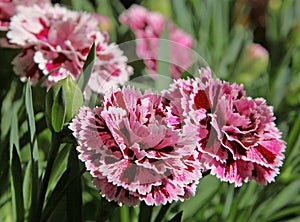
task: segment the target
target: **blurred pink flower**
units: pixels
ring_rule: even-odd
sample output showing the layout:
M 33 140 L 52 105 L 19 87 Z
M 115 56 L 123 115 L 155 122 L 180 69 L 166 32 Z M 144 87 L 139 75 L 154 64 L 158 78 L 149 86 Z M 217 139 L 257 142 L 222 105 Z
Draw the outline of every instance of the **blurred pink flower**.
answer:
M 9 32 L 6 34 L 11 44 L 15 44 L 23 48 L 23 52 L 18 55 L 13 62 L 15 72 L 20 75 L 25 79 L 35 73 L 41 73 L 35 76 L 42 76 L 53 72 L 47 79 L 45 83 L 48 87 L 70 74 L 76 80 L 79 76 L 85 60 L 92 44 L 95 40 L 96 46 L 96 54 L 94 71 L 88 84 L 86 94 L 90 94 L 92 90 L 97 93 L 103 93 L 111 86 L 117 86 L 117 84 L 124 84 L 129 78 L 129 76 L 132 72 L 132 68 L 126 65 L 127 59 L 117 45 L 113 43 L 109 45 L 109 38 L 108 33 L 99 31 L 99 17 L 94 14 L 72 11 L 58 5 L 45 4 L 41 6 L 37 5 L 30 7 L 18 6 L 18 13 L 12 18 Z M 28 64 L 33 64 L 24 66 L 19 61 L 24 61 L 28 58 Z M 28 50 L 32 52 L 25 52 Z M 30 54 L 32 57 L 27 56 Z
M 7 31 L 8 29 L 11 17 L 15 15 L 16 13 L 16 8 L 21 5 L 28 6 L 35 4 L 41 4 L 50 3 L 50 0 L 7 0 L 0 0 L 0 31 Z
M 171 64 L 171 70 L 172 78 L 179 79 L 181 73 L 193 63 L 191 50 L 193 41 L 192 37 L 178 28 L 173 23 L 169 21 L 162 15 L 156 12 L 151 12 L 141 6 L 133 5 L 119 17 L 120 22 L 126 25 L 135 33 L 136 37 L 137 56 L 143 60 L 150 74 L 157 74 L 157 61 L 159 53 L 160 39 L 162 36 L 163 31 L 167 22 L 169 26 L 169 41 L 160 43 L 163 45 L 169 44 L 170 48 L 170 55 L 166 58 L 159 58 L 162 60 Z
M 247 97 L 242 85 L 232 84 L 218 80 L 214 80 L 211 75 L 211 70 L 207 68 L 205 69 L 200 69 L 200 78 L 184 80 L 178 80 L 172 84 L 170 90 L 164 91 L 162 95 L 168 99 L 176 106 L 180 104 L 182 108 L 178 113 L 177 118 L 183 120 L 187 117 L 197 127 L 198 135 L 198 149 L 201 154 L 199 159 L 201 163 L 206 170 L 211 170 L 211 174 L 216 175 L 219 179 L 233 183 L 237 186 L 241 186 L 243 182 L 248 182 L 251 178 L 262 184 L 274 181 L 274 177 L 279 173 L 279 168 L 284 157 L 283 153 L 285 149 L 285 142 L 281 140 L 281 134 L 275 125 L 272 107 L 266 105 L 266 101 L 260 97 L 254 99 Z
M 259 44 L 254 43 L 250 45 L 249 45 L 246 50 L 246 58 L 251 61 L 258 60 L 256 61 L 262 63 L 262 65 L 267 66 L 267 65 L 269 58 L 269 54 L 267 50 L 261 45 Z
M 103 107 L 91 109 L 83 106 L 77 115 L 69 126 L 78 142 L 77 150 L 81 153 L 79 157 L 84 162 L 94 179 L 94 184 L 101 190 L 101 194 L 106 197 L 109 201 L 113 200 L 128 205 L 136 205 L 143 200 L 148 205 L 157 205 L 185 199 L 195 194 L 197 183 L 201 176 L 200 164 L 197 160 L 196 144 L 194 140 L 195 133 L 188 123 L 176 129 L 171 126 L 169 115 L 170 111 L 157 94 L 147 91 L 143 94 L 138 90 L 130 88 L 122 88 L 114 91 L 103 99 Z

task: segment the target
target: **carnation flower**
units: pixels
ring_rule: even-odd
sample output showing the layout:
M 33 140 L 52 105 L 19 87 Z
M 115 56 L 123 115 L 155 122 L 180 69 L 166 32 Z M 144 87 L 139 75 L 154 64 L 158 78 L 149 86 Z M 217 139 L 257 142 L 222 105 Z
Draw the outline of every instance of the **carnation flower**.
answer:
M 43 0 L 45 1 L 39 0 L 0 0 L 0 30 L 3 31 L 7 31 L 8 29 L 11 17 L 15 15 L 17 6 L 23 5 L 25 6 L 29 6 L 35 4 L 41 4 L 48 3 L 51 1 L 49 0 Z
M 200 165 L 197 160 L 198 154 L 195 149 L 196 145 L 194 141 L 195 133 L 189 122 L 185 121 L 181 128 L 172 128 L 171 110 L 163 103 L 162 98 L 155 93 L 147 91 L 143 94 L 138 90 L 127 88 L 117 89 L 105 97 L 101 107 L 94 108 L 82 107 L 77 115 L 69 126 L 78 142 L 77 150 L 81 153 L 79 157 L 85 163 L 86 167 L 94 178 L 94 184 L 109 201 L 114 200 L 121 204 L 136 205 L 143 200 L 148 205 L 157 205 L 185 199 L 195 194 L 196 186 L 201 175 Z
M 198 135 L 197 143 L 200 154 L 199 160 L 207 170 L 211 170 L 211 174 L 216 175 L 219 179 L 233 183 L 237 186 L 241 186 L 243 182 L 247 182 L 252 179 L 261 184 L 274 181 L 274 177 L 279 173 L 279 168 L 284 157 L 283 153 L 285 149 L 285 142 L 281 140 L 281 133 L 275 125 L 272 107 L 266 105 L 266 101 L 261 98 L 255 98 L 247 97 L 242 85 L 232 84 L 212 79 L 210 68 L 200 69 L 200 78 L 184 80 L 178 80 L 172 84 L 170 90 L 163 92 L 163 96 L 170 100 L 172 105 L 176 106 L 181 105 L 181 110 L 177 116 L 177 119 L 189 118 L 192 123 L 197 127 Z
M 35 4 L 41 4 L 50 3 L 50 0 L 40 1 L 42 0 L 0 0 L 0 31 L 7 31 L 9 27 L 11 17 L 12 17 L 16 14 L 16 10 L 18 6 L 23 5 L 27 6 Z M 7 39 L 8 38 L 3 37 L 5 38 L 0 38 L 0 47 L 9 48 L 18 48 L 17 46 L 9 43 Z
M 168 44 L 170 44 L 170 58 L 163 58 L 164 61 L 171 63 L 171 73 L 173 78 L 178 79 L 181 73 L 193 63 L 191 50 L 193 42 L 192 37 L 178 28 L 171 22 L 170 22 L 162 15 L 156 12 L 150 12 L 141 6 L 134 5 L 122 14 L 119 19 L 121 23 L 128 25 L 130 29 L 134 32 L 137 38 L 136 42 L 137 46 L 137 56 L 143 59 L 146 66 L 150 74 L 157 74 L 157 62 L 159 50 L 160 39 L 167 22 L 169 25 L 169 39 Z
M 76 80 L 78 78 L 91 46 L 95 41 L 96 45 L 96 54 L 94 70 L 87 88 L 86 94 L 90 94 L 91 90 L 97 93 L 103 93 L 111 86 L 115 86 L 118 84 L 124 84 L 129 78 L 129 76 L 132 72 L 132 68 L 126 65 L 127 59 L 116 44 L 109 44 L 109 38 L 108 33 L 99 31 L 99 23 L 103 18 L 96 15 L 83 12 L 72 11 L 58 5 L 43 4 L 42 6 L 36 5 L 29 7 L 22 6 L 18 7 L 18 12 L 12 19 L 10 26 L 10 31 L 6 34 L 11 44 L 15 44 L 23 48 L 23 52 L 19 54 L 13 63 L 15 72 L 20 75 L 25 79 L 32 75 L 41 77 L 53 72 L 47 79 L 45 84 L 49 87 L 54 83 L 70 75 Z M 29 65 L 23 66 L 19 61 L 25 62 L 26 57 Z

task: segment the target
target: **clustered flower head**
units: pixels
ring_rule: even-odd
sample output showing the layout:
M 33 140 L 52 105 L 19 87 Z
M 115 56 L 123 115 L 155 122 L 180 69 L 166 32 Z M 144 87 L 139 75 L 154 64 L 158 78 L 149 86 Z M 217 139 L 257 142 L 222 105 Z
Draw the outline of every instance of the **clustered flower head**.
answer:
M 180 74 L 193 63 L 193 57 L 191 50 L 193 43 L 193 38 L 170 22 L 164 16 L 157 12 L 151 12 L 141 6 L 133 5 L 119 17 L 120 22 L 128 26 L 136 34 L 136 46 L 137 56 L 143 60 L 150 74 L 157 74 L 157 63 L 160 44 L 168 44 L 170 48 L 170 54 L 168 58 L 171 61 L 164 61 L 171 63 L 170 71 L 172 75 L 172 78 L 176 79 L 180 78 Z M 165 41 L 161 42 L 162 34 L 167 27 L 168 29 L 168 42 Z M 164 60 L 167 58 L 162 58 L 160 59 Z
M 204 172 L 214 175 L 222 181 L 233 183 L 238 187 L 251 180 L 265 185 L 274 181 L 284 158 L 285 143 L 281 138 L 281 133 L 276 126 L 272 107 L 267 105 L 265 99 L 247 97 L 243 85 L 233 84 L 213 78 L 210 68 L 200 68 L 198 77 L 181 79 L 181 73 L 193 64 L 191 50 L 193 42 L 191 37 L 178 28 L 159 13 L 151 12 L 140 6 L 134 5 L 120 16 L 120 21 L 131 29 L 137 37 L 137 55 L 143 59 L 150 74 L 157 74 L 160 39 L 165 29 L 168 33 L 170 46 L 170 72 L 174 80 L 168 89 L 158 93 L 147 90 L 143 94 L 140 90 L 130 87 L 116 88 L 116 86 L 126 84 L 133 69 L 127 65 L 128 60 L 117 45 L 109 42 L 109 21 L 107 17 L 95 14 L 72 11 L 57 4 L 53 5 L 48 2 L 35 1 L 0 1 L 0 30 L 6 30 L 9 24 L 7 35 L 10 44 L 23 50 L 12 61 L 14 72 L 24 80 L 30 79 L 33 85 L 46 76 L 44 84 L 47 88 L 70 75 L 74 80 L 78 79 L 93 43 L 95 43 L 96 53 L 94 68 L 84 93 L 86 99 L 93 93 L 105 95 L 102 99 L 99 107 L 91 108 L 84 106 L 80 108 L 79 112 L 73 119 L 69 127 L 77 141 L 79 156 L 92 176 L 95 185 L 108 200 L 128 205 L 136 205 L 143 201 L 148 205 L 158 205 L 186 199 L 195 194 L 197 185 Z M 255 45 L 254 50 L 249 51 L 252 57 L 266 57 L 267 52 Z
M 241 186 L 243 182 L 247 182 L 252 179 L 261 184 L 274 181 L 274 177 L 279 173 L 279 168 L 284 157 L 283 153 L 285 149 L 285 142 L 281 140 L 281 134 L 275 125 L 272 107 L 266 105 L 266 101 L 260 97 L 254 99 L 247 97 L 242 85 L 234 84 L 231 85 L 218 79 L 214 80 L 211 74 L 211 69 L 200 69 L 200 78 L 184 80 L 178 80 L 171 85 L 170 89 L 162 94 L 167 98 L 171 100 L 174 105 L 182 104 L 182 112 L 180 118 L 187 116 L 191 119 L 192 124 L 196 127 L 198 132 L 197 139 L 197 148 L 200 154 L 198 159 L 203 165 L 205 170 L 211 170 L 211 174 L 216 176 L 221 180 L 233 183 L 237 186 Z
M 78 142 L 79 158 L 84 162 L 94 178 L 94 183 L 108 200 L 112 200 L 129 205 L 135 205 L 142 201 L 149 205 L 157 205 L 185 199 L 195 194 L 197 184 L 201 176 L 200 164 L 197 160 L 199 154 L 195 149 L 195 143 L 192 136 L 195 132 L 188 121 L 181 122 L 181 128 L 173 127 L 174 121 L 171 116 L 171 109 L 158 94 L 148 91 L 143 93 L 133 88 L 126 87 L 114 91 L 106 96 L 103 101 L 102 106 L 92 109 L 85 107 L 81 108 L 78 114 L 69 126 Z
M 103 17 L 90 13 L 72 11 L 59 5 L 42 4 L 44 5 L 34 5 L 30 7 L 20 6 L 17 9 L 17 14 L 12 18 L 7 36 L 11 44 L 14 44 L 24 49 L 12 62 L 15 73 L 21 75 L 24 81 L 30 76 L 33 85 L 44 76 L 50 74 L 45 84 L 49 87 L 58 81 L 70 75 L 76 80 L 79 76 L 85 60 L 94 41 L 96 45 L 96 51 L 95 66 L 85 94 L 89 95 L 92 91 L 98 93 L 103 93 L 110 87 L 125 83 L 132 72 L 132 68 L 126 64 L 127 59 L 115 43 L 109 43 L 109 36 L 107 32 L 101 32 L 99 22 L 103 21 Z
M 139 90 L 131 88 L 118 89 L 107 95 L 102 102 L 102 106 L 92 109 L 85 107 L 81 108 L 78 115 L 72 121 L 70 128 L 78 142 L 77 149 L 80 153 L 80 159 L 85 162 L 87 168 L 94 178 L 94 183 L 107 199 L 134 206 L 143 200 L 148 205 L 157 205 L 185 199 L 195 194 L 196 186 L 203 172 L 210 172 L 221 180 L 233 183 L 238 186 L 253 179 L 262 185 L 274 181 L 284 158 L 285 142 L 281 140 L 281 134 L 275 125 L 272 108 L 266 105 L 265 99 L 247 97 L 242 85 L 233 84 L 213 79 L 210 68 L 203 68 L 199 70 L 200 76 L 194 79 L 180 79 L 175 81 L 168 90 L 164 90 L 160 96 L 147 90 L 143 95 Z
M 21 5 L 28 6 L 32 5 L 33 4 L 41 4 L 48 3 L 51 1 L 49 0 L 0 0 L 0 30 L 3 31 L 7 31 L 9 27 L 11 17 L 15 15 L 16 13 L 16 8 Z

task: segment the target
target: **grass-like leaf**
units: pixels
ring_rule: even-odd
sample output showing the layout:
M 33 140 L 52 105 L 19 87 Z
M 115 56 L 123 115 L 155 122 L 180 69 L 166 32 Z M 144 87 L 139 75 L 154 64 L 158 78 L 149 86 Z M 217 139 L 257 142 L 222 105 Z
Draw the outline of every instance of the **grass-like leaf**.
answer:
M 56 156 L 55 159 L 49 180 L 49 189 L 54 188 L 57 183 L 57 182 L 62 174 L 65 170 L 67 168 L 68 156 L 70 149 L 71 146 L 72 148 L 72 145 L 68 144 L 64 146 L 61 146 L 59 151 Z
M 183 211 L 181 211 L 175 215 L 171 220 L 168 221 L 170 222 L 181 222 L 182 217 L 183 213 Z
M 31 200 L 32 194 L 32 188 L 31 190 L 32 184 L 32 164 L 33 163 L 29 162 L 28 163 L 25 169 L 23 184 L 23 198 L 24 202 L 25 218 L 27 218 L 30 210 Z
M 129 207 L 124 205 L 120 208 L 120 219 L 121 221 L 119 222 L 129 222 Z
M 299 195 L 300 189 L 300 180 L 295 180 L 297 181 L 294 181 L 283 189 L 282 191 L 277 194 L 275 198 L 272 199 L 272 204 L 268 205 L 270 206 L 264 210 L 263 215 L 267 216 L 271 216 L 272 215 L 280 209 L 292 202 L 292 201 L 298 193 Z
M 172 204 L 167 203 L 166 205 L 162 205 L 160 210 L 157 215 L 154 221 L 154 222 L 158 222 L 163 221 L 163 220 L 171 205 Z
M 30 83 L 30 78 L 29 78 L 26 85 L 25 96 L 25 103 L 26 109 L 28 116 L 28 122 L 30 134 L 31 153 L 32 171 L 32 182 L 31 211 L 30 216 L 31 214 L 31 219 L 36 218 L 35 213 L 36 213 L 36 209 L 38 205 L 37 203 L 38 201 L 38 190 L 39 186 L 38 169 L 38 147 L 36 134 L 35 121 L 34 112 L 33 108 L 32 93 Z
M 172 60 L 171 57 L 171 49 L 172 43 L 169 39 L 169 24 L 167 21 L 161 36 L 161 39 L 159 39 L 159 48 L 157 60 L 157 70 L 158 76 L 156 76 L 155 81 L 155 86 L 156 90 L 160 91 L 164 89 L 168 88 L 172 80 L 171 77 L 170 68 Z
M 141 202 L 139 207 L 140 211 L 139 213 L 138 220 L 140 222 L 150 222 L 151 220 L 152 213 L 153 209 L 153 206 L 148 206 L 143 202 Z
M 290 146 L 288 147 L 293 147 L 295 144 L 300 134 L 300 113 L 298 113 L 298 115 L 290 132 L 289 135 L 287 143 Z M 288 155 L 292 150 L 293 149 L 288 149 L 286 153 L 287 157 Z
M 65 90 L 61 87 L 58 93 L 55 97 L 53 103 L 51 114 L 51 118 L 52 126 L 55 132 L 60 132 L 63 128 L 66 115 L 66 95 Z
M 80 168 L 79 164 L 78 155 L 75 148 L 73 147 L 74 148 L 70 150 L 68 162 L 68 169 L 70 170 L 70 174 L 71 178 L 75 177 L 74 178 L 73 182 L 70 184 L 67 190 L 67 202 L 66 200 L 67 206 L 66 205 L 67 212 L 67 217 L 68 221 L 82 221 L 82 192 L 81 181 L 81 177 L 76 176 L 81 173 L 80 172 Z
M 93 44 L 88 55 L 83 67 L 82 71 L 78 79 L 78 85 L 82 92 L 84 92 L 86 85 L 87 85 L 93 70 L 94 66 L 94 62 L 96 55 L 96 46 L 94 42 Z
M 182 27 L 185 31 L 194 36 L 194 30 L 192 26 L 192 22 L 193 18 L 192 14 L 190 13 L 184 0 L 180 1 L 173 1 L 171 2 L 175 13 L 178 16 L 175 16 L 179 19 L 177 20 L 179 27 Z
M 53 190 L 50 194 L 43 212 L 42 219 L 41 221 L 43 221 L 50 217 L 55 210 L 57 206 L 57 203 L 63 198 L 66 193 L 68 188 L 69 188 L 70 184 L 72 184 L 76 179 L 80 178 L 84 171 L 82 169 L 80 172 L 79 171 L 77 175 L 71 176 L 70 168 L 67 168 L 57 183 L 57 184 Z
M 57 204 L 62 198 L 67 187 L 70 175 L 70 169 L 67 168 L 62 175 L 57 184 L 49 196 L 45 207 L 43 213 L 42 217 L 42 221 L 44 221 L 52 215 L 57 206 Z
M 16 109 L 13 109 L 12 114 L 11 126 L 10 133 L 10 148 L 12 149 L 13 146 L 15 146 L 18 152 L 20 147 L 19 138 L 18 121 L 17 114 L 15 110 Z
M 12 150 L 11 169 L 11 173 L 12 197 L 13 207 L 16 214 L 15 215 L 15 220 L 18 222 L 23 222 L 24 220 L 24 210 L 23 191 L 23 187 L 22 182 L 23 184 L 23 178 L 21 164 L 17 149 L 15 145 L 14 144 Z

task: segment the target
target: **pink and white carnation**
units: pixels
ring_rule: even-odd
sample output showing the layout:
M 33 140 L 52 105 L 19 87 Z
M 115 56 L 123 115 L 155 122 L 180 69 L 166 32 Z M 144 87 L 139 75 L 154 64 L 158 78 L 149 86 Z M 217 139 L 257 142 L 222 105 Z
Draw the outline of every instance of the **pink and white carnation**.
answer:
M 211 174 L 217 176 L 220 180 L 235 183 L 235 186 L 241 186 L 243 182 L 247 182 L 252 179 L 256 181 L 260 184 L 266 184 L 274 181 L 275 176 L 279 173 L 279 168 L 282 164 L 286 144 L 281 139 L 281 133 L 275 125 L 272 107 L 266 105 L 266 101 L 261 98 L 255 98 L 247 97 L 242 85 L 234 84 L 213 79 L 209 68 L 200 68 L 200 78 L 184 80 L 181 79 L 174 82 L 168 91 L 164 91 L 162 95 L 171 101 L 171 105 L 178 106 L 180 103 L 181 109 L 177 116 L 178 119 L 188 118 L 197 128 L 198 133 L 197 137 L 198 149 L 200 153 L 199 160 L 203 165 L 206 170 L 211 170 Z
M 92 75 L 91 80 L 88 84 L 87 89 L 88 95 L 92 91 L 98 93 L 103 93 L 111 86 L 123 85 L 129 78 L 129 76 L 132 72 L 132 68 L 126 64 L 127 60 L 123 53 L 115 43 L 110 44 L 108 33 L 99 31 L 99 26 L 100 17 L 96 15 L 83 12 L 72 11 L 57 4 L 55 5 L 45 4 L 43 5 L 34 5 L 30 7 L 21 6 L 17 8 L 17 14 L 12 18 L 9 32 L 6 34 L 11 44 L 15 44 L 23 48 L 23 52 L 16 57 L 13 62 L 15 72 L 25 80 L 29 77 L 41 77 L 50 73 L 45 84 L 48 87 L 70 74 L 77 81 L 90 48 L 94 41 L 96 45 L 96 51 L 95 66 Z M 23 66 L 21 61 L 25 62 L 25 58 L 28 58 L 28 65 Z M 27 56 L 33 51 L 32 57 Z M 30 50 L 30 53 L 25 51 Z
M 141 6 L 133 5 L 127 11 L 123 12 L 119 18 L 120 22 L 128 26 L 135 34 L 137 39 L 135 40 L 136 44 L 136 52 L 138 57 L 144 60 L 144 62 L 150 74 L 157 74 L 157 59 L 158 59 L 160 43 L 165 45 L 166 44 L 170 44 L 170 54 L 168 58 L 159 58 L 162 60 L 171 64 L 170 70 L 173 78 L 176 79 L 180 78 L 180 74 L 190 66 L 193 61 L 191 47 L 192 49 L 193 41 L 192 37 L 177 27 L 171 22 L 167 20 L 164 16 L 157 12 L 151 12 Z M 169 37 L 168 41 L 160 42 L 160 38 L 161 38 L 167 22 L 169 26 Z
M 11 17 L 15 15 L 16 13 L 16 8 L 21 5 L 28 6 L 35 4 L 41 4 L 50 3 L 50 0 L 0 0 L 0 31 L 6 31 L 8 30 Z
M 78 142 L 77 150 L 81 153 L 79 157 L 85 163 L 86 167 L 94 178 L 94 184 L 109 201 L 116 200 L 119 204 L 136 205 L 142 200 L 148 205 L 159 205 L 174 201 L 183 200 L 195 194 L 197 183 L 201 176 L 201 166 L 198 160 L 198 153 L 195 148 L 195 131 L 188 121 L 184 121 L 179 129 L 172 126 L 174 121 L 171 117 L 169 108 L 158 94 L 148 91 L 142 93 L 132 88 L 126 87 L 114 91 L 105 97 L 101 107 L 94 108 L 82 107 L 77 115 L 69 126 Z
M 4 32 L 8 31 L 11 18 L 12 17 L 16 14 L 17 8 L 19 6 L 26 5 L 24 6 L 29 6 L 35 4 L 45 4 L 50 3 L 50 0 L 43 0 L 45 1 L 39 0 L 0 0 L 0 31 Z M 7 38 L 3 37 L 4 38 L 0 38 L 0 47 L 9 48 L 18 48 L 15 44 L 10 44 Z

